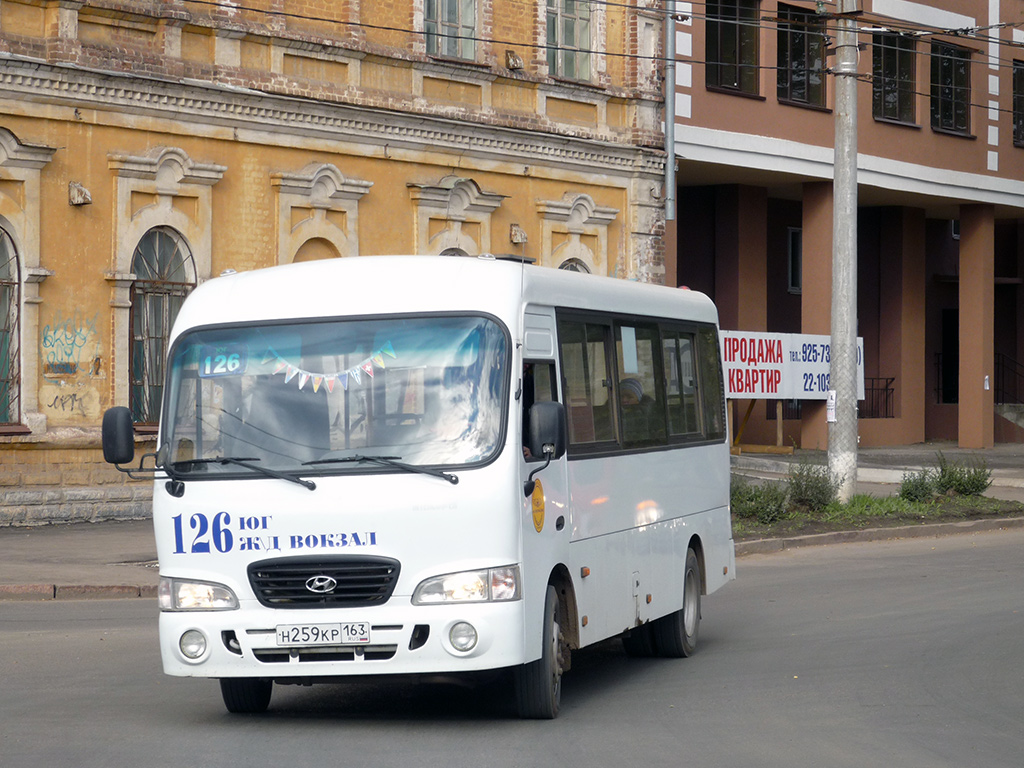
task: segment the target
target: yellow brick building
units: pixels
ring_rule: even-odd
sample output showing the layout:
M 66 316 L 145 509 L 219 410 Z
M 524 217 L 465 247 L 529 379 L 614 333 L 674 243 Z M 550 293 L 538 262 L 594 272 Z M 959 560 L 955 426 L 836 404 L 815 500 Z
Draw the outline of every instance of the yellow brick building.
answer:
M 143 433 L 157 421 L 164 340 L 177 307 L 194 285 L 228 270 L 247 270 L 300 260 L 388 253 L 512 253 L 547 264 L 657 283 L 665 276 L 660 72 L 661 15 L 649 0 L 607 4 L 554 0 L 268 0 L 187 2 L 179 0 L 0 0 L 0 378 L 0 525 L 147 514 L 146 492 L 101 462 L 98 432 L 101 413 L 112 405 L 131 405 Z

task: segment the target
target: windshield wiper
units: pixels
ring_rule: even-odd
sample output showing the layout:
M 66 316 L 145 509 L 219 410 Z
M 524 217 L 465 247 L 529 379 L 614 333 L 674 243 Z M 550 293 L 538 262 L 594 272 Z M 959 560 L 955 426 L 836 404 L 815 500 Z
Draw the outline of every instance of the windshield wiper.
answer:
M 315 490 L 316 486 L 314 482 L 290 473 L 280 471 L 260 466 L 250 462 L 257 462 L 261 459 L 254 457 L 214 457 L 210 458 L 189 459 L 172 463 L 176 470 L 178 465 L 227 464 L 246 468 L 266 476 L 285 480 L 302 485 L 310 490 Z M 172 477 L 176 477 L 177 472 L 168 472 Z
M 371 463 L 400 469 L 406 471 L 444 479 L 454 485 L 459 483 L 458 477 L 452 473 L 432 468 L 404 463 L 398 456 L 354 455 L 353 456 L 323 459 L 304 462 L 304 465 L 315 465 L 337 463 Z

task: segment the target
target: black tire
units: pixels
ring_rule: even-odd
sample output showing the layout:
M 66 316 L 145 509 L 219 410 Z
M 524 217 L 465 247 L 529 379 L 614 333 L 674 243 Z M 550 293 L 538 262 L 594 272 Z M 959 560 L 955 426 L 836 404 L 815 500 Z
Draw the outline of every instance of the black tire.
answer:
M 629 630 L 622 635 L 622 645 L 627 655 L 634 658 L 648 658 L 656 655 L 655 644 L 651 624 L 647 623 Z
M 256 714 L 265 712 L 268 708 L 272 693 L 273 681 L 255 678 L 226 678 L 219 681 L 225 706 L 229 712 L 241 714 Z
M 683 587 L 683 603 L 680 609 L 653 622 L 651 626 L 655 649 L 660 656 L 678 658 L 692 656 L 696 649 L 700 619 L 700 601 L 702 590 L 702 582 L 697 556 L 692 549 L 687 550 Z
M 541 657 L 537 660 L 523 665 L 515 670 L 514 681 L 518 714 L 521 718 L 544 719 L 553 719 L 559 714 L 562 674 L 567 665 L 564 657 L 569 652 L 561 631 L 561 609 L 555 587 L 548 585 L 545 599 Z

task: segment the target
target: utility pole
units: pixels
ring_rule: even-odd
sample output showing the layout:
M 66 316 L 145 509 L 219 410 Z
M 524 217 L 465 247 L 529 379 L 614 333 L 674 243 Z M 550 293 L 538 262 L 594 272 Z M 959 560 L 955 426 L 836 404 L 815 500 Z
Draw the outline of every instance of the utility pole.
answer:
M 839 483 L 839 498 L 846 502 L 854 493 L 857 471 L 858 426 L 857 415 L 857 188 L 857 81 L 858 45 L 855 16 L 857 0 L 840 0 L 836 46 L 835 82 L 834 204 L 832 279 L 830 383 L 828 418 L 828 470 L 832 478 Z

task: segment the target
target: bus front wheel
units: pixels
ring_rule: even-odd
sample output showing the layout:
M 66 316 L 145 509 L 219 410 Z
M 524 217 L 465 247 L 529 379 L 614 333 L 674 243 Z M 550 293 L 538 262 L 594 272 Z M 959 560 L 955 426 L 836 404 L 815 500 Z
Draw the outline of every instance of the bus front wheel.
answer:
M 655 646 L 660 656 L 677 658 L 692 656 L 696 649 L 700 618 L 700 600 L 702 589 L 702 581 L 697 557 L 693 549 L 687 549 L 683 588 L 683 603 L 680 609 L 654 622 L 652 628 Z
M 232 713 L 249 714 L 256 714 L 265 712 L 269 705 L 272 692 L 273 681 L 255 678 L 224 678 L 219 680 L 224 703 L 228 711 Z
M 562 671 L 566 668 L 564 656 L 568 651 L 561 631 L 561 609 L 555 587 L 548 585 L 545 600 L 541 658 L 516 668 L 514 681 L 518 713 L 521 718 L 552 719 L 557 716 L 560 704 Z

